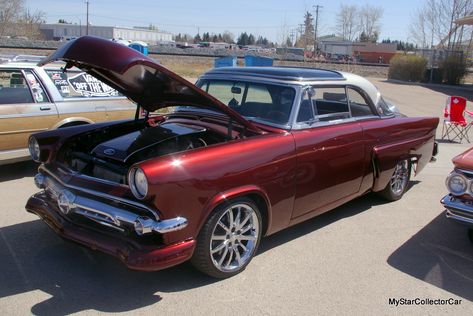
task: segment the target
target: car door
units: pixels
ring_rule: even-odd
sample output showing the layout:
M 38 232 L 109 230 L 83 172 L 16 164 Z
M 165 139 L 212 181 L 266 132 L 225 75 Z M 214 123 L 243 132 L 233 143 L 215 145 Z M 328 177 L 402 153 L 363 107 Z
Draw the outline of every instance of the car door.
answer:
M 12 158 L 18 158 L 16 156 L 27 155 L 27 142 L 30 134 L 50 128 L 57 119 L 58 115 L 55 104 L 51 102 L 47 93 L 43 86 L 32 71 L 28 69 L 23 70 L 17 69 L 0 69 L 0 160 Z
M 345 86 L 329 86 L 325 87 L 307 88 L 303 94 L 297 118 L 297 128 L 292 131 L 296 146 L 297 158 L 296 185 L 296 193 L 292 218 L 311 213 L 321 213 L 339 205 L 358 194 L 364 173 L 365 163 L 365 158 L 362 127 L 358 121 L 352 117 L 348 103 Z

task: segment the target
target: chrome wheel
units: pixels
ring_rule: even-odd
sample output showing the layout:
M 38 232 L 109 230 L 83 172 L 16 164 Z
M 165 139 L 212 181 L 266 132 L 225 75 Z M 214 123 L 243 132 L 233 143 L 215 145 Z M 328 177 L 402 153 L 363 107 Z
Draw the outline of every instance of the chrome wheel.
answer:
M 211 234 L 209 249 L 213 265 L 219 270 L 223 272 L 232 272 L 241 269 L 252 257 L 255 251 L 258 241 L 260 225 L 258 216 L 255 211 L 250 205 L 244 204 L 235 204 L 227 208 L 219 218 Z
M 395 170 L 392 177 L 390 181 L 390 187 L 393 194 L 397 195 L 401 195 L 404 191 L 408 183 L 409 179 L 409 162 L 406 160 L 399 162 L 396 166 Z

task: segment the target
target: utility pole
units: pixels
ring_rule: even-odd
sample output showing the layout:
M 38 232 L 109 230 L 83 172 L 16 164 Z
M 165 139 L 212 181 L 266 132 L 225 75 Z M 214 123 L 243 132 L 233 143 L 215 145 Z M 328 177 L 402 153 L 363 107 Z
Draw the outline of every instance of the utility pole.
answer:
M 315 20 L 314 33 L 314 58 L 317 50 L 317 39 L 318 21 L 319 9 L 322 9 L 323 7 L 323 6 L 316 4 L 318 5 L 313 6 L 316 10 Z
M 86 35 L 90 34 L 89 33 L 89 0 L 85 0 L 86 6 Z
M 293 47 L 295 43 L 294 40 L 294 36 L 296 35 L 297 37 L 296 32 L 293 28 L 290 32 L 291 43 Z

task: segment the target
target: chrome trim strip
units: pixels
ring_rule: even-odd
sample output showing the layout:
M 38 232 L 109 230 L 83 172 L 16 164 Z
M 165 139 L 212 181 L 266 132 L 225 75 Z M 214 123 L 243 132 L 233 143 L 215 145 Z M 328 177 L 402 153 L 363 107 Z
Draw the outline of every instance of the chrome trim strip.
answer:
M 107 199 L 112 200 L 144 209 L 150 212 L 154 216 L 155 220 L 160 220 L 159 216 L 156 211 L 140 203 L 126 199 L 114 196 L 104 193 L 72 185 L 67 184 L 65 183 L 44 165 L 39 166 L 39 171 L 44 171 L 53 178 L 59 183 L 65 187 L 79 191 L 89 194 L 101 197 Z
M 468 224 L 473 224 L 473 205 L 468 205 L 462 202 L 462 200 L 454 198 L 450 195 L 447 195 L 441 199 L 441 202 L 447 210 L 446 213 L 446 217 L 450 219 L 456 220 Z M 466 213 L 471 213 L 471 218 L 457 214 L 454 214 L 455 210 L 457 210 Z
M 454 214 L 449 210 L 447 209 L 446 214 L 446 218 L 456 220 L 467 224 L 473 225 L 473 219 L 471 219 Z
M 473 171 L 469 170 L 462 169 L 458 168 L 455 168 L 456 171 L 467 174 L 471 176 L 473 176 Z

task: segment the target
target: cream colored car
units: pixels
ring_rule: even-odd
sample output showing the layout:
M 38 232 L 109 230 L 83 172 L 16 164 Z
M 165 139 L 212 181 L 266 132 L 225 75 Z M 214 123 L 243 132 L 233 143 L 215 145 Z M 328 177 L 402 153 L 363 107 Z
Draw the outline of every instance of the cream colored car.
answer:
M 29 159 L 27 144 L 30 134 L 40 131 L 105 121 L 124 119 L 133 117 L 136 110 L 136 105 L 107 85 L 79 69 L 74 69 L 63 72 L 62 68 L 65 64 L 59 63 L 42 67 L 36 66 L 36 62 L 30 61 L 19 61 L 23 58 L 17 57 L 0 62 L 0 165 Z

